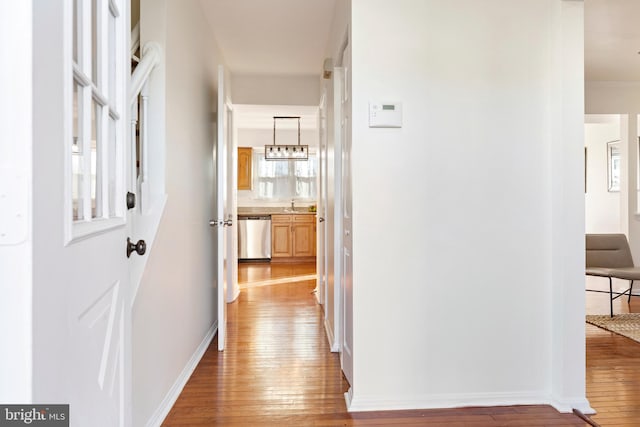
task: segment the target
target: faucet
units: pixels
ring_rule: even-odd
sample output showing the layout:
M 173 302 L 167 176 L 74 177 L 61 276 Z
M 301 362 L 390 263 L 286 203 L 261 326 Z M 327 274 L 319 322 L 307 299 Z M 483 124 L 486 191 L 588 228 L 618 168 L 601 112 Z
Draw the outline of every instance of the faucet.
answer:
M 293 198 L 291 201 L 291 210 L 294 211 L 295 209 L 295 205 L 294 201 L 295 202 Z

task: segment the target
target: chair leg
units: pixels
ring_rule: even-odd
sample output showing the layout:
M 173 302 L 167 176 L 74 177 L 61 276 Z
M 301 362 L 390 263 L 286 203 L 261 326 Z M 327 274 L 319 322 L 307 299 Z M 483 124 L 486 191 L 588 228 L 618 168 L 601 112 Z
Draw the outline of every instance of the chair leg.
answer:
M 612 279 L 613 278 L 609 277 L 610 299 L 610 317 L 613 317 L 613 300 L 612 283 Z
M 630 285 L 628 299 L 628 303 L 630 303 L 631 298 L 632 294 L 633 284 L 634 284 L 634 280 L 631 280 Z

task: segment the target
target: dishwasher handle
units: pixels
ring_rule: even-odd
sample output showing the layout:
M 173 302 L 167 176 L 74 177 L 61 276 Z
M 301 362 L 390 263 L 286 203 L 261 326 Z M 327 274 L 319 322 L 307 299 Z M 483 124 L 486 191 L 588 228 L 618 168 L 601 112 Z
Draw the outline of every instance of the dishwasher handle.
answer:
M 238 220 L 271 220 L 271 217 L 269 216 L 251 216 L 239 215 L 238 218 Z

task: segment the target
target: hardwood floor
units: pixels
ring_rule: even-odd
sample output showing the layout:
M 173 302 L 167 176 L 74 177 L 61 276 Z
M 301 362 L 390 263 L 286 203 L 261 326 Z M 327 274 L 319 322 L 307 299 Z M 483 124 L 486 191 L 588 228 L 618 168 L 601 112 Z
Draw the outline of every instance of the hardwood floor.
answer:
M 245 288 L 237 301 L 229 305 L 228 320 L 228 347 L 223 353 L 216 351 L 218 343 L 214 340 L 165 421 L 163 426 L 392 426 L 588 426 L 573 414 L 561 414 L 547 406 L 528 406 L 355 413 L 347 413 L 343 394 L 349 388 L 341 373 L 337 354 L 330 353 L 322 325 L 322 312 L 313 295 L 315 280 Z M 599 413 L 591 418 L 603 426 L 640 426 L 640 344 L 592 326 L 587 326 L 587 394 L 592 405 Z M 284 265 L 245 265 L 239 268 L 240 281 L 263 281 L 275 277 L 283 279 L 311 274 L 316 270 L 313 264 L 300 266 Z M 607 295 L 587 293 L 587 311 L 594 314 L 608 311 Z M 640 297 L 631 303 L 631 311 L 640 311 Z M 616 312 L 624 311 L 627 304 L 619 300 Z
M 590 417 L 602 426 L 640 426 L 640 408 L 638 404 L 640 400 L 640 343 L 591 325 L 587 325 L 586 336 L 587 369 L 586 374 L 587 396 L 592 406 L 598 413 Z M 607 294 L 587 292 L 586 297 L 586 308 L 587 314 L 609 314 L 609 300 Z M 640 297 L 634 297 L 629 305 L 626 298 L 620 298 L 614 301 L 614 313 L 640 313 Z M 605 279 L 587 278 L 588 288 L 608 290 L 608 283 Z M 626 283 L 619 283 L 617 288 L 624 291 Z

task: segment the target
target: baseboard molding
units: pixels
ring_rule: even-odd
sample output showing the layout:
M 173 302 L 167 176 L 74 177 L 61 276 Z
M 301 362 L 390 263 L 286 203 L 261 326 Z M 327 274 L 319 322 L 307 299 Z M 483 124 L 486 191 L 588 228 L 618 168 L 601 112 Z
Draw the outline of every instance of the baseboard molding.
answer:
M 553 407 L 560 412 L 566 413 L 571 412 L 575 409 L 577 409 L 581 412 L 586 415 L 591 415 L 596 414 L 596 411 L 591 407 L 589 402 L 586 398 L 566 399 L 560 399 L 552 398 L 549 404 Z
M 217 319 L 206 333 L 204 338 L 193 354 L 189 361 L 165 396 L 163 400 L 146 424 L 147 427 L 160 427 L 172 408 L 185 386 L 210 344 L 217 331 Z
M 330 344 L 331 352 L 336 353 L 340 351 L 339 345 L 340 344 L 336 342 L 333 331 L 329 326 L 326 318 L 325 318 L 323 324 L 324 322 L 324 327 L 329 344 Z
M 351 412 L 349 408 L 351 407 L 353 398 L 353 389 L 351 386 L 344 394 L 345 401 L 347 409 L 347 410 Z
M 356 412 L 390 410 L 408 410 L 453 408 L 475 406 L 487 407 L 496 406 L 531 405 L 548 405 L 552 406 L 561 412 L 571 412 L 573 408 L 579 409 L 584 413 L 594 413 L 585 411 L 586 407 L 592 411 L 586 399 L 582 402 L 576 401 L 568 405 L 559 405 L 547 395 L 527 392 L 515 393 L 482 393 L 437 395 L 409 396 L 404 399 L 400 399 L 377 397 L 363 397 L 354 396 L 351 387 L 345 395 L 348 412 Z M 571 404 L 577 405 L 571 408 Z

